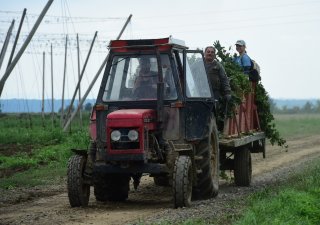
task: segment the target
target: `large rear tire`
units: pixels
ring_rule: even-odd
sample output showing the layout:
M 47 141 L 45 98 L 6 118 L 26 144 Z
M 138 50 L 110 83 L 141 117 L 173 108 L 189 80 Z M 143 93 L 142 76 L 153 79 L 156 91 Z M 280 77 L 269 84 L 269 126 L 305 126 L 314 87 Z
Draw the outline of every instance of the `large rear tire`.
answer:
M 170 186 L 170 180 L 168 176 L 166 175 L 162 176 L 156 176 L 152 179 L 154 179 L 154 184 L 157 186 Z
M 68 196 L 71 207 L 80 207 L 80 206 L 84 207 L 88 205 L 90 193 L 90 187 L 89 183 L 85 181 L 83 174 L 86 164 L 86 157 L 84 156 L 78 155 L 74 155 L 69 159 L 68 163 L 67 180 Z
M 107 186 L 107 177 L 105 175 L 99 174 L 95 174 L 94 185 L 94 194 L 97 201 L 99 201 L 103 202 L 108 201 Z
M 245 147 L 238 149 L 235 150 L 234 163 L 234 174 L 235 184 L 238 186 L 250 186 L 251 182 L 252 172 L 252 170 L 251 153 L 249 149 L 250 148 Z
M 113 175 L 103 175 L 97 177 L 99 178 L 95 180 L 94 185 L 94 193 L 97 201 L 103 201 L 101 202 L 108 201 L 124 201 L 128 198 L 129 186 L 130 176 L 126 175 L 116 174 L 118 175 L 111 174 Z
M 175 162 L 173 176 L 173 185 L 172 183 L 173 191 L 174 208 L 183 207 L 189 207 L 191 203 L 192 189 L 192 177 L 193 179 L 192 170 L 192 163 L 190 158 L 191 157 L 182 155 L 183 156 L 178 156 Z
M 196 199 L 207 199 L 218 195 L 219 187 L 219 153 L 218 134 L 217 127 L 213 118 L 211 122 L 207 128 L 210 134 L 206 138 L 199 142 L 196 146 L 196 154 L 195 159 L 196 167 L 199 172 L 197 175 L 197 181 L 195 189 L 194 187 L 193 197 Z

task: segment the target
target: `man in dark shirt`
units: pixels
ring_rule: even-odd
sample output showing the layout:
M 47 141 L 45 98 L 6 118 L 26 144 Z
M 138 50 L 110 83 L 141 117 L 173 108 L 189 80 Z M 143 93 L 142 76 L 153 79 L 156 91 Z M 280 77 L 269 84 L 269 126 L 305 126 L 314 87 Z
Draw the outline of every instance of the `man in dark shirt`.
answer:
M 213 46 L 209 46 L 205 48 L 204 56 L 205 58 L 205 66 L 214 94 L 215 99 L 218 100 L 222 97 L 228 102 L 231 98 L 231 90 L 228 77 L 226 75 L 224 67 L 220 63 L 216 58 L 215 52 L 215 48 Z
M 226 114 L 227 105 L 231 98 L 231 90 L 228 77 L 227 76 L 224 68 L 216 58 L 215 52 L 215 48 L 212 46 L 205 47 L 204 57 L 205 55 L 205 65 L 206 71 L 214 93 L 214 98 L 218 101 L 216 105 L 217 115 L 216 119 L 218 130 L 222 132 L 224 128 L 225 124 Z M 222 98 L 224 100 L 221 103 Z

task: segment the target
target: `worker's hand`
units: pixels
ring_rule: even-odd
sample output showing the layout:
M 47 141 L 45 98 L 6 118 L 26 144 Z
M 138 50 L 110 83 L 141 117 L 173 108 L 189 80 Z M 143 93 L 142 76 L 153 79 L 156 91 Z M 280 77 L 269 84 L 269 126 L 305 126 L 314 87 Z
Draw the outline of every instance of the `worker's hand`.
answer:
M 224 99 L 227 103 L 228 102 L 231 100 L 232 96 L 230 94 L 226 94 L 224 97 Z

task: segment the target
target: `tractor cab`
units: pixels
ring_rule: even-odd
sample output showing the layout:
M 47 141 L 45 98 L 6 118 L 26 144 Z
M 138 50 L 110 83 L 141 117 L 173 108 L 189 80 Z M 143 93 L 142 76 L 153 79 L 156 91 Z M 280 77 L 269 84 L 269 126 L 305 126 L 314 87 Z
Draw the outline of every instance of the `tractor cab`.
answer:
M 212 93 L 205 70 L 203 59 L 203 55 L 201 51 L 189 51 L 182 40 L 170 38 L 139 40 L 119 40 L 111 41 L 109 46 L 110 50 L 108 62 L 101 85 L 95 109 L 98 116 L 96 120 L 103 119 L 93 125 L 100 127 L 97 133 L 97 142 L 99 146 L 104 148 L 113 142 L 111 133 L 105 137 L 105 134 L 113 130 L 108 123 L 101 123 L 107 119 L 114 121 L 117 116 L 129 118 L 142 110 L 135 111 L 135 109 L 148 109 L 152 117 L 145 120 L 153 124 L 153 132 L 157 131 L 160 142 L 170 141 L 201 139 L 203 135 L 203 129 L 208 117 L 206 112 L 212 112 L 213 106 L 213 98 Z M 111 153 L 113 149 L 108 149 L 107 152 Z M 140 132 L 139 136 L 144 136 Z M 116 152 L 120 154 L 124 151 Z M 107 132 L 100 132 L 104 130 Z M 202 101 L 205 100 L 206 104 Z

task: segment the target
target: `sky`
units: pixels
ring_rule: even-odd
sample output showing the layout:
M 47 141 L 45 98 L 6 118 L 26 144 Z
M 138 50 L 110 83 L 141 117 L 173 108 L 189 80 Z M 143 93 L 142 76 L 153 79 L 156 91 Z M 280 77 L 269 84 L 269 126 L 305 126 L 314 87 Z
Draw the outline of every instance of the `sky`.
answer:
M 72 98 L 78 77 L 76 42 L 76 34 L 79 33 L 80 47 L 80 69 L 84 64 L 94 33 L 99 32 L 86 68 L 80 91 L 84 94 L 108 52 L 107 46 L 110 40 L 116 38 L 129 15 L 132 14 L 132 18 L 121 38 L 122 39 L 143 39 L 167 37 L 171 35 L 175 38 L 183 40 L 190 49 L 202 49 L 218 40 L 232 52 L 235 52 L 235 43 L 239 38 L 246 41 L 248 55 L 260 64 L 262 83 L 272 98 L 293 99 L 320 98 L 320 74 L 318 66 L 320 47 L 319 43 L 320 37 L 320 0 L 271 0 L 267 1 L 257 0 L 244 0 L 240 1 L 226 0 L 163 0 L 159 1 L 145 0 L 119 0 L 115 1 L 101 0 L 54 0 L 31 42 L 6 82 L 1 98 L 6 99 L 14 98 L 37 99 L 42 99 L 43 55 L 45 51 L 45 98 L 51 98 L 51 68 L 50 45 L 53 44 L 53 54 L 54 98 L 59 99 L 62 95 L 62 83 L 64 71 L 64 61 L 65 35 L 69 36 L 66 73 L 66 85 L 65 98 Z M 23 25 L 16 52 L 20 49 L 23 42 L 47 2 L 46 0 L 0 0 L 0 47 L 1 49 L 11 22 L 15 18 L 15 25 L 6 56 L 0 71 L 0 78 L 4 74 L 22 13 L 23 9 L 27 7 L 27 16 Z M 101 79 L 101 75 L 87 98 L 96 98 Z

